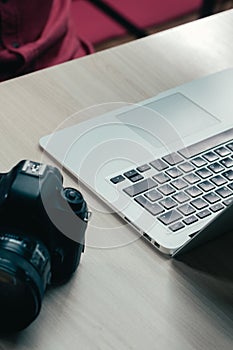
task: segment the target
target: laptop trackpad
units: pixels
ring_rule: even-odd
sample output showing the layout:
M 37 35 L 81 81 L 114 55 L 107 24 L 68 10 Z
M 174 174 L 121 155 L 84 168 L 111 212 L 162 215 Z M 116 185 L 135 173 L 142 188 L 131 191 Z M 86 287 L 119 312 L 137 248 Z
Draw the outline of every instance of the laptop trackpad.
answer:
M 192 135 L 210 127 L 220 122 L 220 120 L 186 97 L 180 93 L 176 93 L 158 100 L 136 108 L 127 112 L 117 115 L 117 118 L 150 143 L 157 148 L 158 147 L 165 146 L 171 143 L 182 141 L 184 137 Z

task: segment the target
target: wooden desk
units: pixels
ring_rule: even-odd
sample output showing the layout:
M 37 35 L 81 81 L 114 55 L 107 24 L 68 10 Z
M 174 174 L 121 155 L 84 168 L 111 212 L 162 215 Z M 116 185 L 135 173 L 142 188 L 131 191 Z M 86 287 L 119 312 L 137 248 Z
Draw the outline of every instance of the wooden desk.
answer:
M 135 233 L 115 215 L 107 213 L 106 209 L 94 196 L 82 189 L 90 206 L 94 209 L 94 215 L 88 230 L 88 245 L 78 272 L 69 283 L 61 287 L 48 290 L 44 299 L 41 314 L 29 328 L 17 335 L 0 338 L 0 349 L 39 350 L 78 350 L 170 349 L 187 350 L 233 349 L 233 290 L 231 282 L 223 282 L 215 278 L 208 277 L 181 264 L 176 264 L 155 251 L 142 240 L 136 238 Z M 72 114 L 79 111 L 76 121 L 101 113 L 103 109 L 116 108 L 121 101 L 132 103 L 152 96 L 164 90 L 233 65 L 233 11 L 229 11 L 179 27 L 103 52 L 17 79 L 0 84 L 0 110 L 1 130 L 0 147 L 1 171 L 7 171 L 22 158 L 51 161 L 44 156 L 38 146 L 38 140 L 43 135 L 49 133 Z M 110 247 L 114 247 L 115 232 L 121 234 L 127 244 L 109 249 L 100 249 L 105 237 Z M 73 184 L 72 179 L 66 173 L 65 180 L 66 185 Z M 98 247 L 98 237 L 103 238 Z M 96 106 L 85 112 L 81 110 Z

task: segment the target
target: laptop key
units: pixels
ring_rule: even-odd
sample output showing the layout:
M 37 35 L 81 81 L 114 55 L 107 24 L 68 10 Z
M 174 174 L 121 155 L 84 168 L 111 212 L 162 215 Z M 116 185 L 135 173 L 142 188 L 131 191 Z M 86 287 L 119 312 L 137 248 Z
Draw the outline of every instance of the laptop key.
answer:
M 221 174 L 230 181 L 232 181 L 233 179 L 233 170 L 229 169 L 231 170 L 229 170 L 225 172 Z
M 177 179 L 171 182 L 171 185 L 175 187 L 176 189 L 180 190 L 188 186 L 187 181 L 186 183 L 183 179 L 179 178 L 180 179 Z
M 188 201 L 190 198 L 185 192 L 181 191 L 182 192 L 179 192 L 172 196 L 172 198 L 176 200 L 177 202 L 181 204 Z
M 155 180 L 161 184 L 162 184 L 169 181 L 170 180 L 170 176 L 169 178 L 166 174 L 163 173 L 159 173 L 153 176 L 153 177 Z
M 138 174 L 130 178 L 130 181 L 135 182 L 142 180 L 144 177 L 140 174 Z
M 182 162 L 183 160 L 183 159 L 178 153 L 174 152 L 171 152 L 173 153 L 167 155 L 161 158 L 164 160 L 169 164 L 171 165 L 175 165 Z
M 227 187 L 225 186 L 221 188 L 220 187 L 217 191 L 216 189 L 216 193 L 222 197 L 222 198 L 226 198 L 232 195 L 232 191 Z
M 186 193 L 187 193 L 192 197 L 196 197 L 202 194 L 203 193 L 198 187 L 194 186 L 191 187 L 189 187 L 186 191 L 185 189 Z
M 163 224 L 168 225 L 172 224 L 174 222 L 181 219 L 182 218 L 182 214 L 175 210 L 175 209 L 171 209 L 173 210 L 168 211 L 165 213 L 159 216 L 158 215 L 158 220 L 160 220 Z
M 227 146 L 227 148 L 229 148 L 233 153 L 233 142 L 231 142 L 225 146 Z
M 175 189 L 168 184 L 166 184 L 162 186 L 157 189 L 164 195 L 166 195 L 166 196 L 171 194 L 175 192 Z
M 201 157 L 197 157 L 193 159 L 192 160 L 191 162 L 197 167 L 201 167 L 207 164 L 207 161 L 205 160 Z
M 227 198 L 227 199 L 223 201 L 223 204 L 226 206 L 230 205 L 232 202 L 233 198 Z
M 213 177 L 209 180 L 212 182 L 217 186 L 220 186 L 225 184 L 226 182 L 227 184 L 227 180 L 220 175 L 218 175 Z
M 133 197 L 146 191 L 152 188 L 157 186 L 157 183 L 150 178 L 146 179 L 137 183 L 127 187 L 122 190 L 129 195 L 131 197 Z
M 170 230 L 174 232 L 175 232 L 185 227 L 185 225 L 180 221 L 178 222 L 176 222 L 170 226 L 169 227 Z
M 152 203 L 147 200 L 144 196 L 141 195 L 137 197 L 136 196 L 135 201 L 138 203 L 144 208 L 148 211 L 154 216 L 159 214 L 163 212 L 164 210 L 161 206 L 156 203 Z
M 184 176 L 184 179 L 190 184 L 194 184 L 200 181 L 201 180 L 200 177 L 193 173 L 189 174 L 188 174 Z
M 151 168 L 148 164 L 144 164 L 144 165 L 138 167 L 135 169 L 142 173 L 143 172 L 150 170 Z
M 182 221 L 187 225 L 190 225 L 196 222 L 197 220 L 198 222 L 198 218 L 194 215 L 193 215 L 189 217 L 188 217 Z
M 168 166 L 165 162 L 160 159 L 157 159 L 153 161 L 149 164 L 157 170 L 160 171 L 164 170 L 169 167 Z
M 212 162 L 217 160 L 218 158 L 219 160 L 219 156 L 215 153 L 212 151 L 210 151 L 206 153 L 203 155 L 203 159 L 204 157 L 207 161 Z
M 178 166 L 182 171 L 186 173 L 190 172 L 195 169 L 194 165 L 189 162 L 184 162 L 179 165 Z
M 229 157 L 227 157 L 223 159 L 219 162 L 227 168 L 229 168 L 233 166 L 233 159 Z
M 213 212 L 217 212 L 223 209 L 224 207 L 225 206 L 221 203 L 218 203 L 210 207 L 210 210 Z
M 145 195 L 149 200 L 153 202 L 162 198 L 162 195 L 156 190 L 154 189 L 146 193 L 145 194 Z
M 132 170 L 125 172 L 123 175 L 129 179 L 137 175 L 138 175 L 137 171 L 133 169 Z
M 201 219 L 202 219 L 212 214 L 211 213 L 211 212 L 207 209 L 205 209 L 197 213 L 197 216 Z
M 117 184 L 125 180 L 125 178 L 121 175 L 117 175 L 119 176 L 116 176 L 110 179 L 110 180 L 113 184 Z
M 220 201 L 221 199 L 216 193 L 212 192 L 210 193 L 209 193 L 203 196 L 204 199 L 211 204 L 213 204 Z
M 201 178 L 205 179 L 211 176 L 212 174 L 212 172 L 206 168 L 202 168 L 196 171 L 197 176 L 198 174 Z
M 224 167 L 220 164 L 217 162 L 211 164 L 207 167 L 214 173 L 218 173 L 224 170 Z
M 216 153 L 222 157 L 224 157 L 230 154 L 231 152 L 226 147 L 222 146 L 215 150 Z
M 214 184 L 207 180 L 204 181 L 198 184 L 198 188 L 199 187 L 205 192 L 207 192 L 215 188 Z
M 179 169 L 175 167 L 171 168 L 165 171 L 167 175 L 168 174 L 170 177 L 175 178 L 176 178 L 182 175 L 183 175 L 183 174 L 180 169 Z
M 184 215 L 187 216 L 194 213 L 195 211 L 195 209 L 189 204 L 185 204 L 181 206 L 177 209 Z
M 201 198 L 197 198 L 193 200 L 189 203 L 197 209 L 200 210 L 206 208 L 208 205 L 208 203 L 204 200 Z
M 172 198 L 168 197 L 166 198 L 165 198 L 159 202 L 165 209 L 170 209 L 176 206 L 177 206 L 177 202 L 175 202 Z
M 233 183 L 229 183 L 231 184 L 228 184 L 228 186 L 232 191 L 233 189 Z

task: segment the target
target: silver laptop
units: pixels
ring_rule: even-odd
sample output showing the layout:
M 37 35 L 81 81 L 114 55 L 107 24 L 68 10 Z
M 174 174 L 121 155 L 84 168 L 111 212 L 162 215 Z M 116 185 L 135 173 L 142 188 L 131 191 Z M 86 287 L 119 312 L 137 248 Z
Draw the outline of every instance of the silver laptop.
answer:
M 40 145 L 44 149 L 73 174 L 84 184 L 138 231 L 155 247 L 165 254 L 173 255 L 225 208 L 229 205 L 233 196 L 233 69 L 228 69 L 164 92 L 154 97 L 129 107 L 124 107 L 50 134 L 40 139 Z

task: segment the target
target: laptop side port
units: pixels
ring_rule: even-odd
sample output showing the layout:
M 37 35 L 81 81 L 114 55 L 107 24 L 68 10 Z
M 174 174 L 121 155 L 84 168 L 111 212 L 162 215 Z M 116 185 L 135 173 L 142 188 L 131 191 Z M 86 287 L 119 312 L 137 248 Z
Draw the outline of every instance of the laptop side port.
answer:
M 143 234 L 144 238 L 145 238 L 149 241 L 151 242 L 152 239 L 151 238 L 148 234 L 144 233 Z
M 138 227 L 133 223 L 126 217 L 124 217 L 125 221 L 126 221 L 135 229 L 141 234 L 143 235 L 141 236 L 153 245 L 158 249 L 160 249 L 160 244 L 159 244 L 155 241 L 146 233 L 141 231 L 139 227 Z
M 146 233 L 144 231 L 143 236 L 146 240 L 147 240 L 157 248 L 159 249 L 160 247 L 160 245 L 155 241 Z
M 156 241 L 152 242 L 154 243 L 154 247 L 155 246 L 158 248 L 160 248 L 160 243 L 159 245 Z

